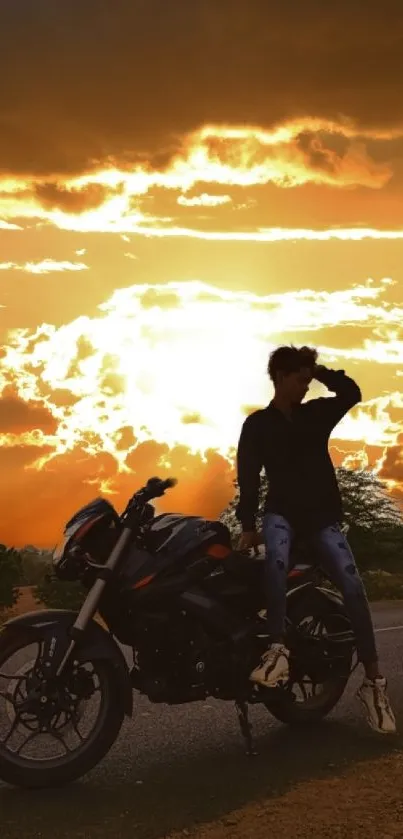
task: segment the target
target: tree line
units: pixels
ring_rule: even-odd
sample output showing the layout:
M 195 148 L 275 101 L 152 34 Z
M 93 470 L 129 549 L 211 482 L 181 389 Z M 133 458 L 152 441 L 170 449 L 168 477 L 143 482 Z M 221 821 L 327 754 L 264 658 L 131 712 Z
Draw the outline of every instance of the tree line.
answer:
M 403 570 L 403 512 L 389 493 L 384 483 L 371 471 L 338 467 L 336 472 L 344 509 L 344 523 L 348 525 L 348 538 L 360 571 L 380 569 L 393 573 Z M 235 516 L 235 509 L 239 499 L 238 481 L 234 481 L 234 496 L 227 508 L 220 516 L 220 520 L 228 526 L 234 539 L 240 534 L 241 528 Z M 259 507 L 257 519 L 257 528 L 261 529 L 264 511 L 264 503 L 268 485 L 266 477 L 262 474 L 259 501 Z
M 84 591 L 78 583 L 63 583 L 56 578 L 53 571 L 52 552 L 41 550 L 32 546 L 28 546 L 20 550 L 0 544 L 0 618 L 17 605 L 21 592 L 22 587 L 29 586 L 33 589 L 33 594 L 37 603 L 53 608 L 79 608 L 84 597 Z
M 366 583 L 371 584 L 371 574 L 392 575 L 395 580 L 403 571 L 403 512 L 389 494 L 385 485 L 373 472 L 365 470 L 352 470 L 340 467 L 336 471 L 345 509 L 345 522 L 348 526 L 348 538 L 360 570 L 365 575 Z M 60 582 L 53 574 L 52 553 L 28 546 L 20 550 L 0 544 L 0 617 L 16 605 L 22 586 L 31 586 L 37 602 L 51 608 L 79 608 L 85 593 L 79 584 Z M 228 527 L 235 543 L 241 529 L 234 513 L 239 499 L 238 482 L 234 481 L 234 497 L 219 517 Z M 262 475 L 257 526 L 261 527 L 265 495 L 268 487 L 267 479 Z

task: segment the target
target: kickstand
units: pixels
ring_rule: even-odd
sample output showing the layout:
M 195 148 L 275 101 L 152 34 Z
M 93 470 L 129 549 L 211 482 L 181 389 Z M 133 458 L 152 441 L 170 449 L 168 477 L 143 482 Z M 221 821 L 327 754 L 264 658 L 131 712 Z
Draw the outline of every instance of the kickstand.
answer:
M 254 746 L 252 732 L 252 727 L 248 715 L 249 711 L 247 703 L 242 701 L 236 701 L 235 705 L 242 734 L 246 743 L 246 752 L 247 756 L 256 756 L 258 753 Z

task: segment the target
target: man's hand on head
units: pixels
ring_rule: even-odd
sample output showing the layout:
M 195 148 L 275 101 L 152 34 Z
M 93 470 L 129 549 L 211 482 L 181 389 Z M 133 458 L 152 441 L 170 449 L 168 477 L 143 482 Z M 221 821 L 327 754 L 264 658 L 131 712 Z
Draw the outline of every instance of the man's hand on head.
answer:
M 319 380 L 320 382 L 320 377 L 323 372 L 326 372 L 326 367 L 322 364 L 315 364 L 315 366 L 313 372 L 313 376 L 314 378 Z
M 324 365 L 320 364 L 321 365 L 315 365 L 313 372 L 313 377 L 319 381 L 329 387 L 330 377 L 333 384 L 335 375 L 338 378 L 345 375 L 345 369 L 335 370 L 331 369 Z

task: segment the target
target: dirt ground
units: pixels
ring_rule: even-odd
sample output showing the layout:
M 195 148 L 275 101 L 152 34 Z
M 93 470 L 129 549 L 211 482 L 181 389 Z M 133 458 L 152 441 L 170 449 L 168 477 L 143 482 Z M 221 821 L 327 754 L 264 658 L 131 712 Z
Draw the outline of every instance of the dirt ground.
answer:
M 36 602 L 33 592 L 33 587 L 29 586 L 24 586 L 20 588 L 20 595 L 16 605 L 10 612 L 8 616 L 15 616 L 26 613 L 30 611 L 36 611 L 45 608 Z
M 279 797 L 249 805 L 216 822 L 170 835 L 170 839 L 179 839 L 186 835 L 193 839 L 260 839 L 287 837 L 289 839 L 347 839 L 395 839 L 403 836 L 403 753 L 397 752 L 390 756 L 361 764 L 337 777 L 300 783 L 294 789 Z

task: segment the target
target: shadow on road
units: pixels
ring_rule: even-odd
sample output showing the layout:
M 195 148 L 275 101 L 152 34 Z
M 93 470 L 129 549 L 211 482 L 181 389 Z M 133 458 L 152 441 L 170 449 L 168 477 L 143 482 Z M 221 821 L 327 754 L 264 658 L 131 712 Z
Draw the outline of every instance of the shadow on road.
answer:
M 220 753 L 211 747 L 189 759 L 162 763 L 142 776 L 142 784 L 137 781 L 136 767 L 119 766 L 118 756 L 114 764 L 116 771 L 112 778 L 110 768 L 106 779 L 100 770 L 80 783 L 58 790 L 35 792 L 4 788 L 0 789 L 0 801 L 2 825 L 2 839 L 15 839 L 27 836 L 39 836 L 43 839 L 59 839 L 63 837 L 121 837 L 125 839 L 155 839 L 175 830 L 189 829 L 196 823 L 224 817 L 247 802 L 280 795 L 303 780 L 326 777 L 339 774 L 355 763 L 378 757 L 403 748 L 403 738 L 383 739 L 349 725 L 329 721 L 314 729 L 296 732 L 281 727 L 258 739 L 259 757 L 247 758 L 240 748 L 231 747 Z

